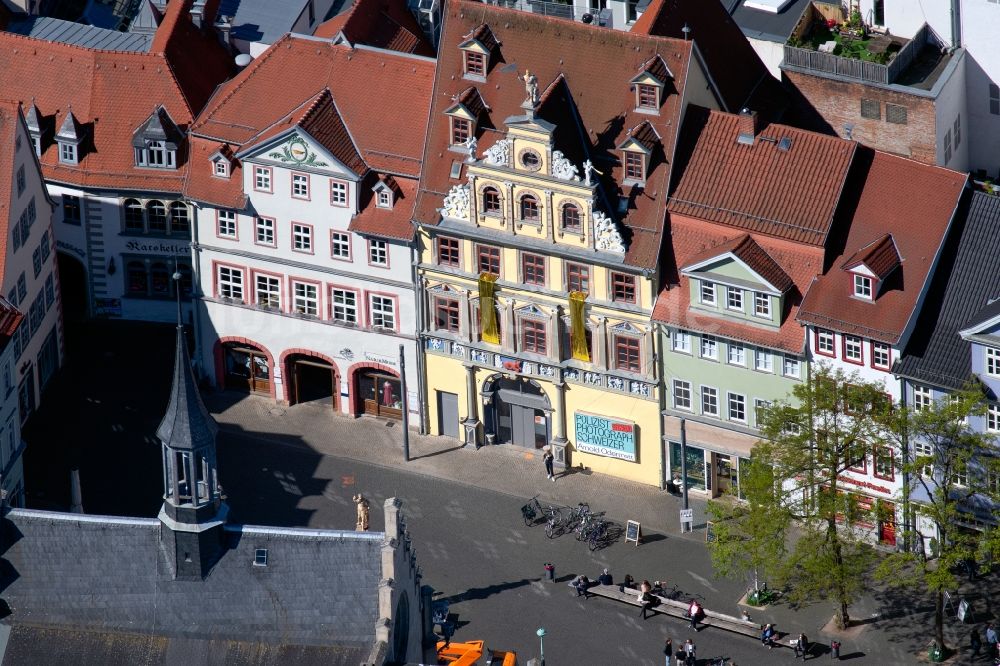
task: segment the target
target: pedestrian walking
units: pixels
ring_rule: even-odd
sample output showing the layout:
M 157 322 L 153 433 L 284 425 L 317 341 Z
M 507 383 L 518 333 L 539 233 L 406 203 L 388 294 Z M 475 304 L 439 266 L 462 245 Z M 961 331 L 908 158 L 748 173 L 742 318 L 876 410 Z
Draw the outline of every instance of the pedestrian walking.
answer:
M 795 658 L 801 657 L 804 662 L 809 652 L 809 643 L 805 633 L 800 633 L 794 647 Z
M 546 450 L 543 454 L 543 459 L 548 479 L 554 482 L 555 481 L 554 470 L 554 456 L 551 450 Z
M 972 653 L 971 657 L 974 659 L 978 658 L 982 646 L 982 642 L 977 628 L 972 628 L 970 636 L 970 646 Z
M 685 655 L 685 660 L 684 662 L 686 666 L 694 666 L 696 663 L 696 647 L 689 637 L 685 642 L 683 648 Z
M 672 639 L 668 637 L 665 641 L 663 652 L 665 659 L 665 666 L 672 666 L 672 660 L 673 650 Z
M 830 646 L 831 650 L 831 660 L 840 660 L 840 655 L 841 643 L 835 640 L 831 642 Z
M 994 623 L 990 622 L 986 630 L 986 640 L 989 652 L 991 658 L 995 658 L 997 655 L 997 644 L 1000 640 Z

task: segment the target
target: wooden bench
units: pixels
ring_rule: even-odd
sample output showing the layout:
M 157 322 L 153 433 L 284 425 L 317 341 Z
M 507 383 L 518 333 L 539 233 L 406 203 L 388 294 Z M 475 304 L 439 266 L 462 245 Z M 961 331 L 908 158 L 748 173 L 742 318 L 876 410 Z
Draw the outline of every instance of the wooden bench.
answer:
M 713 627 L 754 638 L 759 641 L 762 630 L 761 626 L 755 622 L 705 609 L 703 609 L 704 617 L 699 623 L 699 627 Z M 641 608 L 637 590 L 631 588 L 622 593 L 617 585 L 593 585 L 586 590 L 590 594 L 622 602 L 637 608 Z M 661 602 L 648 610 L 652 612 L 662 614 L 689 622 L 687 615 L 689 603 L 671 599 L 658 595 L 654 595 Z M 792 647 L 788 642 L 781 640 L 788 634 L 776 631 L 773 641 L 774 646 Z

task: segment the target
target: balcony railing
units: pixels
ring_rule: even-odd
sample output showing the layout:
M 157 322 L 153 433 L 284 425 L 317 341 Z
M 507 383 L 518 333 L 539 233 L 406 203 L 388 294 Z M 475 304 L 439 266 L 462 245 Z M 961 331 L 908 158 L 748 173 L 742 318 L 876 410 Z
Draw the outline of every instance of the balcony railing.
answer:
M 613 19 L 611 9 L 592 9 L 556 2 L 549 2 L 538 0 L 482 0 L 487 4 L 509 8 L 527 12 L 536 13 L 562 19 L 582 22 L 612 28 Z

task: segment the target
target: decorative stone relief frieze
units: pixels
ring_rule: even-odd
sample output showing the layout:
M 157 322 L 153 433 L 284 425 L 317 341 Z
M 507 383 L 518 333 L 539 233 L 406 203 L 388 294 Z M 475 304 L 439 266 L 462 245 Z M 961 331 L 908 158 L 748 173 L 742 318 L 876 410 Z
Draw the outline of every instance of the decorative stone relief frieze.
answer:
M 444 199 L 443 204 L 443 212 L 444 216 L 465 221 L 470 221 L 470 190 L 468 184 L 459 184 L 453 186 Z
M 615 222 L 605 214 L 603 212 L 594 210 L 593 214 L 595 241 L 595 249 L 603 251 L 614 252 L 624 254 L 626 250 L 625 244 L 620 232 Z

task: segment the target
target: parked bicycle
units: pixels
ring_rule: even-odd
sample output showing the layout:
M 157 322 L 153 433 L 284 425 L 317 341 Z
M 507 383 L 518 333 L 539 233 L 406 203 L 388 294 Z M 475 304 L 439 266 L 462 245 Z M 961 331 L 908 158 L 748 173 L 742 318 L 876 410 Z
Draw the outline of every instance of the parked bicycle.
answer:
M 543 513 L 542 507 L 537 500 L 537 495 L 531 498 L 525 505 L 521 507 L 521 511 L 524 522 L 526 526 L 532 526 Z
M 559 507 L 548 506 L 543 511 L 546 519 L 545 532 L 546 536 L 551 539 L 560 536 L 566 532 L 566 519 L 563 515 Z

